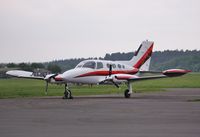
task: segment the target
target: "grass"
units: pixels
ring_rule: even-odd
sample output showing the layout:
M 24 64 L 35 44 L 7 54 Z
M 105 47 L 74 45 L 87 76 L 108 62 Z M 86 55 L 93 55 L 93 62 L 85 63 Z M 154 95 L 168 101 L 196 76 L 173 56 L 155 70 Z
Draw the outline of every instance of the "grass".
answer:
M 188 102 L 200 102 L 200 99 L 194 99 L 192 100 L 188 100 Z
M 43 81 L 38 80 L 20 79 L 13 78 L 11 79 L 1 79 L 0 82 L 0 98 L 10 98 L 27 97 L 46 96 L 44 90 L 45 92 L 45 82 Z M 133 83 L 133 89 L 138 92 L 145 92 L 160 91 L 164 91 L 165 88 L 200 88 L 200 73 L 193 73 L 180 77 L 174 78 L 170 78 L 153 80 L 141 81 Z M 84 95 L 92 95 L 122 93 L 127 88 L 126 85 L 122 84 L 120 89 L 115 88 L 113 85 L 101 85 L 99 86 L 95 85 L 91 87 L 87 85 L 80 86 L 76 86 L 72 85 L 71 90 L 73 91 L 73 95 L 75 96 Z M 49 85 L 48 96 L 61 96 L 63 95 L 64 87 L 63 85 Z

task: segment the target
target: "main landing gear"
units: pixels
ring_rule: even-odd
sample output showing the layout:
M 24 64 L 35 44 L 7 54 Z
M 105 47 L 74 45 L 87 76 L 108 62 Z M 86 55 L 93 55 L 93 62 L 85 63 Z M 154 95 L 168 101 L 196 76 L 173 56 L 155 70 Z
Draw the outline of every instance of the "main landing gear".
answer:
M 63 99 L 73 99 L 72 93 L 67 84 L 65 84 L 65 90 L 64 94 Z M 132 90 L 132 85 L 129 81 L 128 84 L 128 90 L 127 88 L 124 92 L 124 97 L 126 98 L 130 98 L 133 91 Z
M 132 85 L 129 81 L 128 83 L 128 90 L 127 88 L 124 92 L 124 97 L 126 98 L 130 98 L 132 93 Z
M 73 99 L 72 93 L 67 84 L 65 84 L 65 90 L 64 94 L 63 99 Z

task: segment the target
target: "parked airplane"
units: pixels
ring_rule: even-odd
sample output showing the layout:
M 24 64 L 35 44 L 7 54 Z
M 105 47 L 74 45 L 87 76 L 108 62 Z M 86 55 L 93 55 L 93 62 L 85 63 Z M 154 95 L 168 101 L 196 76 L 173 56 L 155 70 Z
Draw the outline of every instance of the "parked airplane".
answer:
M 22 78 L 37 79 L 46 80 L 46 94 L 48 87 L 48 83 L 60 84 L 64 84 L 65 86 L 64 96 L 63 99 L 71 99 L 73 98 L 71 90 L 69 88 L 68 83 L 73 83 L 96 84 L 103 84 L 110 83 L 114 85 L 119 88 L 119 84 L 123 83 L 127 83 L 128 89 L 125 90 L 124 93 L 125 98 L 130 98 L 132 91 L 133 93 L 132 86 L 132 82 L 137 81 L 143 80 L 163 78 L 170 77 L 180 76 L 190 72 L 189 70 L 177 69 L 171 69 L 160 72 L 149 71 L 150 60 L 151 58 L 154 42 L 150 41 L 143 41 L 142 43 L 131 60 L 127 61 L 117 61 L 95 60 L 86 60 L 81 62 L 73 69 L 66 71 L 61 74 L 49 74 L 43 77 L 34 76 L 33 72 L 31 72 L 20 70 L 12 70 L 5 73 L 12 76 Z M 143 73 L 154 73 L 154 75 L 148 76 L 142 76 Z

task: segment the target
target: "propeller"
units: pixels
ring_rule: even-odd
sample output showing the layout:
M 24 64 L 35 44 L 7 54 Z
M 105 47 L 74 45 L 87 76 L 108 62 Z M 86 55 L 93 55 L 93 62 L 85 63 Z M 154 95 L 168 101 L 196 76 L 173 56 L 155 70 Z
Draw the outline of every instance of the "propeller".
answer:
M 48 83 L 50 82 L 46 81 L 46 83 L 45 94 L 48 95 Z
M 119 87 L 119 85 L 115 82 L 112 80 L 111 81 L 118 89 Z
M 119 87 L 119 85 L 115 82 L 114 81 L 112 77 L 109 81 L 111 81 L 113 85 L 115 85 L 118 89 Z M 110 64 L 109 67 L 109 77 L 111 77 L 112 73 L 112 64 Z
M 110 64 L 109 67 L 109 78 L 112 74 L 112 64 Z
M 48 87 L 49 83 L 51 80 L 51 78 L 53 78 L 59 74 L 49 74 L 45 76 L 44 79 L 46 82 L 45 90 L 45 94 L 48 95 Z

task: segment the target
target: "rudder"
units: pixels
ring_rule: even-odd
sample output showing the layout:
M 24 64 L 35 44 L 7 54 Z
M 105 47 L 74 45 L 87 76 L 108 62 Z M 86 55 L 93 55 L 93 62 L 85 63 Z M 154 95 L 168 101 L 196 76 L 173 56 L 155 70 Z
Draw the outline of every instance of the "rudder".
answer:
M 129 65 L 131 65 L 135 68 L 138 68 L 139 69 L 151 56 L 153 48 L 154 42 L 150 41 L 143 41 L 139 48 L 138 49 L 133 57 L 129 62 Z

